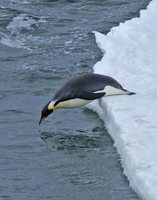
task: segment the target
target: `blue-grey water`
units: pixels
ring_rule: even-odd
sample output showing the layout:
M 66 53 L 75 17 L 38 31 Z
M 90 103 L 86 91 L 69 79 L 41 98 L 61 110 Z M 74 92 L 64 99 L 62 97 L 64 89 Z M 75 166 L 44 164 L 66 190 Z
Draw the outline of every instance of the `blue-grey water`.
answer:
M 59 200 L 120 200 L 124 199 L 131 200 L 140 200 L 137 196 L 131 189 L 127 180 L 124 176 L 120 164 L 120 160 L 112 141 L 104 127 L 103 123 L 95 113 L 85 108 L 69 110 L 56 110 L 39 128 L 38 123 L 42 107 L 50 100 L 57 89 L 68 79 L 74 75 L 92 71 L 93 66 L 102 56 L 100 51 L 96 45 L 92 31 L 99 31 L 103 33 L 109 32 L 111 28 L 128 19 L 130 19 L 139 15 L 139 10 L 145 8 L 150 0 L 82 0 L 78 1 L 74 0 L 0 0 L 0 114 L 0 195 L 0 199 L 5 200 L 44 200 L 48 199 Z

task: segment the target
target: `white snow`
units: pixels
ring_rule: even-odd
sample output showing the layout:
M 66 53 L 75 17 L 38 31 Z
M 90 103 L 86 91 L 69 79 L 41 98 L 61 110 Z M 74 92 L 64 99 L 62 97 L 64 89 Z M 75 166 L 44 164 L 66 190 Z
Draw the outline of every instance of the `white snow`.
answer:
M 93 101 L 88 107 L 96 111 L 104 121 L 120 155 L 123 168 L 132 188 L 137 192 L 142 199 L 147 200 L 157 200 L 157 0 L 152 0 L 148 6 L 147 9 L 140 12 L 140 17 L 125 22 L 114 28 L 106 35 L 94 31 L 96 38 L 96 42 L 104 54 L 103 58 L 94 67 L 94 72 L 96 73 L 110 75 L 120 82 L 124 88 L 137 93 L 136 95 L 128 96 L 121 95 L 121 96 L 104 97 L 101 101 Z

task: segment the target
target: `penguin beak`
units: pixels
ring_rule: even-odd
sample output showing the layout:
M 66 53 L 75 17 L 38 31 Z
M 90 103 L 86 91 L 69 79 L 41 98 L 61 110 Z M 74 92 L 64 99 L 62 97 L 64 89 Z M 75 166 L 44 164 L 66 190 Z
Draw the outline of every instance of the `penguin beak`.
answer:
M 39 123 L 40 126 L 41 123 L 46 117 L 41 116 Z

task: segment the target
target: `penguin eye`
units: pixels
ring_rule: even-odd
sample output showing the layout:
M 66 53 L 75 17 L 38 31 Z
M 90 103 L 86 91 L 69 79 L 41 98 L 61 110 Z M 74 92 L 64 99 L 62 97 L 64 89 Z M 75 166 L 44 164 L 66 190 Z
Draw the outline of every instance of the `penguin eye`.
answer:
M 49 110 L 50 109 L 47 109 L 43 110 L 43 111 L 42 115 L 46 117 L 53 112 L 53 109 Z

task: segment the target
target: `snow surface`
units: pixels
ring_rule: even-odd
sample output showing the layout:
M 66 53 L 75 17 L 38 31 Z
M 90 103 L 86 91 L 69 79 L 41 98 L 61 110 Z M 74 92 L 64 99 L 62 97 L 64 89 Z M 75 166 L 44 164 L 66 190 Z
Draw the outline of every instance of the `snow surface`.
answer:
M 108 129 L 109 133 L 115 142 L 115 145 L 120 155 L 124 172 L 128 179 L 132 188 L 137 192 L 142 199 L 147 200 L 157 200 L 157 0 L 152 0 L 148 6 L 147 9 L 140 12 L 140 17 L 125 22 L 114 28 L 106 35 L 94 31 L 96 38 L 96 42 L 104 54 L 103 58 L 94 67 L 94 72 L 96 73 L 110 75 L 120 82 L 124 88 L 137 93 L 136 95 L 128 96 L 119 96 L 105 97 L 100 101 L 93 101 L 88 107 L 96 111 L 105 122 Z

